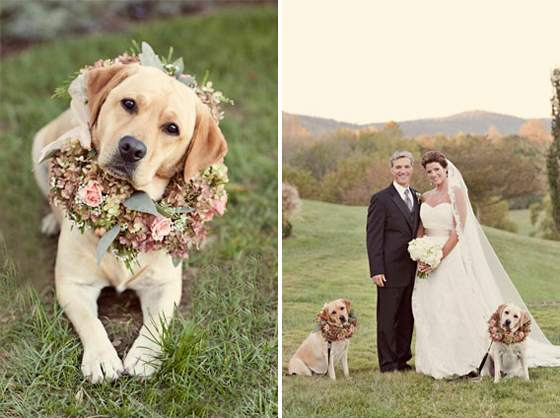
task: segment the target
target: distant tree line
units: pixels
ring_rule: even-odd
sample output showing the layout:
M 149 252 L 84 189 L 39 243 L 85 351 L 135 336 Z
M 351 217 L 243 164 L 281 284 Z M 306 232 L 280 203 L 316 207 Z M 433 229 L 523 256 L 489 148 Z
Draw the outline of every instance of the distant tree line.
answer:
M 389 122 L 381 129 L 370 128 L 362 130 L 342 129 L 316 138 L 300 125 L 297 116 L 286 114 L 283 120 L 283 182 L 291 184 L 298 189 L 300 197 L 348 205 L 367 205 L 372 194 L 388 186 L 392 180 L 389 168 L 389 158 L 395 150 L 406 149 L 415 155 L 415 171 L 411 186 L 423 192 L 431 188 L 419 161 L 424 152 L 436 149 L 442 151 L 461 171 L 469 188 L 470 197 L 476 214 L 483 224 L 507 230 L 515 230 L 515 225 L 507 220 L 508 207 L 527 208 L 532 204 L 541 202 L 547 191 L 547 152 L 552 140 L 541 122 L 532 120 L 522 127 L 518 135 L 500 136 L 496 129 L 490 129 L 487 135 L 466 135 L 460 133 L 456 136 L 423 136 L 413 139 L 405 137 L 397 123 Z

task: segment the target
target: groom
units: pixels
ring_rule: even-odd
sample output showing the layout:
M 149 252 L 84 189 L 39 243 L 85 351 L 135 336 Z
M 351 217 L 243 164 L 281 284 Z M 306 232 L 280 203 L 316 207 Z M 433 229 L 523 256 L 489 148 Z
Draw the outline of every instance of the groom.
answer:
M 411 343 L 414 321 L 412 313 L 411 300 L 417 263 L 411 259 L 407 250 L 408 242 L 415 238 L 419 221 L 419 206 L 415 191 L 410 189 L 409 185 L 413 170 L 414 155 L 406 151 L 396 151 L 390 159 L 390 168 L 394 181 L 389 187 L 373 195 L 368 209 L 367 226 L 367 246 L 371 278 L 377 286 L 377 338 L 379 365 L 382 372 L 412 369 L 406 362 L 412 358 Z

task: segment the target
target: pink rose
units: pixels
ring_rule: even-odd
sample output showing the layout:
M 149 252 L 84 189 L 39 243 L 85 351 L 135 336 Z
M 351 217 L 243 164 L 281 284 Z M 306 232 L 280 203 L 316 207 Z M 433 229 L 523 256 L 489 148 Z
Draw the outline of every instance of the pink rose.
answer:
M 152 222 L 150 227 L 152 234 L 152 238 L 156 241 L 160 241 L 171 232 L 171 220 L 163 215 L 159 214 Z
M 497 323 L 496 322 L 495 320 L 491 320 L 490 323 L 491 326 L 493 326 Z
M 84 187 L 80 189 L 78 193 L 81 200 L 87 205 L 93 207 L 100 206 L 102 199 L 102 186 L 97 182 L 91 179 L 88 184 Z
M 325 325 L 324 330 L 325 331 L 329 331 L 330 329 L 329 325 Z
M 521 339 L 525 336 L 524 332 L 520 331 L 522 332 L 518 332 L 520 333 L 518 334 L 520 339 Z
M 225 212 L 225 209 L 227 201 L 227 195 L 224 195 L 222 198 L 218 199 L 212 200 L 212 209 L 213 213 L 215 213 L 221 215 Z
M 337 337 L 339 340 L 344 339 L 344 335 L 342 334 L 338 334 L 338 337 Z

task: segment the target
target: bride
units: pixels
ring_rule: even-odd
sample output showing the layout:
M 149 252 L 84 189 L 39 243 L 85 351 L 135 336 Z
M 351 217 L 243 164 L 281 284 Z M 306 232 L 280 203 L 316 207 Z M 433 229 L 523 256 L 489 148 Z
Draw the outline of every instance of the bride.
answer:
M 456 375 L 463 376 L 475 371 L 488 349 L 490 340 L 487 330 L 487 321 L 501 303 L 512 302 L 528 312 L 527 307 L 503 268 L 472 211 L 466 186 L 459 170 L 438 151 L 430 151 L 423 156 L 421 163 L 435 188 L 423 194 L 420 212 L 421 222 L 417 236 L 429 236 L 443 243 L 443 258 L 435 270 L 420 262 L 418 270 L 430 273 L 427 279 L 416 279 L 412 299 L 412 305 L 416 328 L 415 362 L 417 371 L 439 379 Z M 560 346 L 554 346 L 547 339 L 531 315 L 531 332 L 528 338 L 528 355 L 529 367 L 544 366 L 560 366 Z

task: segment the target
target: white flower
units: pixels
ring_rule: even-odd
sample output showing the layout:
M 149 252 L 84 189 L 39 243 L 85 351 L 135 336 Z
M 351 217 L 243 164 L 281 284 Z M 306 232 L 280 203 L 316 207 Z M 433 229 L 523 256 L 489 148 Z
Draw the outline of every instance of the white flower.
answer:
M 435 240 L 428 237 L 422 237 L 410 241 L 408 247 L 408 251 L 413 261 L 420 261 L 428 265 L 433 268 L 436 268 L 439 264 L 443 255 L 442 248 L 442 244 Z M 421 274 L 419 277 L 423 277 Z

